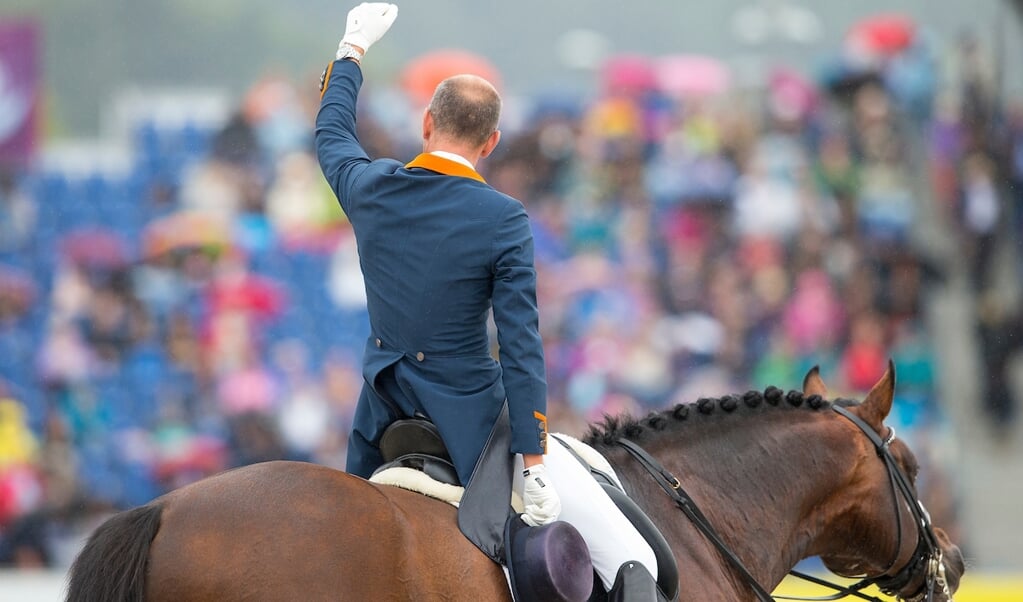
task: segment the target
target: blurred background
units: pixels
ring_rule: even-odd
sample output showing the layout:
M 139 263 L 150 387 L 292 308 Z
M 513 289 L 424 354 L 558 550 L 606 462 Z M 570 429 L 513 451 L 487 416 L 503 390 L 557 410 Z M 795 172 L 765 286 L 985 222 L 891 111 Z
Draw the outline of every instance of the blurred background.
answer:
M 391 32 L 367 54 L 359 121 L 361 139 L 371 155 L 410 159 L 418 152 L 421 109 L 440 78 L 467 70 L 493 79 L 506 98 L 502 147 L 480 167 L 491 185 L 524 201 L 533 221 L 553 429 L 577 435 L 606 412 L 643 414 L 682 401 L 764 387 L 798 388 L 807 369 L 818 364 L 833 393 L 861 398 L 893 358 L 899 377 L 892 423 L 921 458 L 920 490 L 935 520 L 960 541 L 971 565 L 960 600 L 1018 600 L 1023 592 L 1023 515 L 1023 436 L 1018 418 L 1023 385 L 1023 262 L 1023 2 L 1006 0 L 819 3 L 795 0 L 679 2 L 435 0 L 405 4 Z M 334 54 L 350 5 L 333 1 L 197 0 L 0 0 L 0 598 L 57 600 L 64 572 L 90 531 L 110 514 L 224 469 L 262 460 L 292 458 L 343 467 L 346 436 L 361 382 L 359 361 L 368 326 L 354 239 L 310 151 L 320 72 Z

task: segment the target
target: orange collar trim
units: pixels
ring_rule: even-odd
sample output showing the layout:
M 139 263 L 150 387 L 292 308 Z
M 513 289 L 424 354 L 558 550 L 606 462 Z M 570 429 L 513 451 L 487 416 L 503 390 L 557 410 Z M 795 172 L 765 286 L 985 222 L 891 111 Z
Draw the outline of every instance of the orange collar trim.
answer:
M 463 177 L 473 179 L 481 182 L 486 183 L 483 177 L 473 169 L 458 162 L 428 153 L 423 153 L 404 166 L 407 168 L 422 168 L 446 175 Z

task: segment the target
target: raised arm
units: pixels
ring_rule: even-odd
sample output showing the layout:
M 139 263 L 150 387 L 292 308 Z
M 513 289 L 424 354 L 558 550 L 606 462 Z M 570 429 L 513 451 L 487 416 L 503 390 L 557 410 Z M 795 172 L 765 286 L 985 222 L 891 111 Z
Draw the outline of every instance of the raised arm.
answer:
M 347 214 L 351 208 L 349 189 L 370 159 L 361 146 L 356 135 L 356 103 L 362 80 L 360 61 L 369 48 L 385 34 L 397 16 L 398 6 L 387 3 L 362 3 L 349 11 L 345 34 L 340 43 L 335 59 L 325 71 L 321 85 L 321 106 L 316 120 L 315 139 L 318 160 L 324 174 Z

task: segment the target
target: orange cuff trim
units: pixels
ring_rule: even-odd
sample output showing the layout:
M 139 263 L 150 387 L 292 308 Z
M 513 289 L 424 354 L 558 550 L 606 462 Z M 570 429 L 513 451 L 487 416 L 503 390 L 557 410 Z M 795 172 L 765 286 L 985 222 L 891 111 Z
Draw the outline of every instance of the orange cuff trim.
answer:
M 534 411 L 534 418 L 538 420 L 540 424 L 538 429 L 539 433 L 540 443 L 545 456 L 547 452 L 548 430 L 548 424 L 546 416 L 538 411 Z
M 424 168 L 445 175 L 464 177 L 476 180 L 483 183 L 486 183 L 483 177 L 473 169 L 462 164 L 439 156 L 428 153 L 423 153 L 404 166 L 408 169 L 415 168 Z M 546 422 L 546 417 L 542 419 Z M 542 413 L 538 416 L 542 417 Z
M 334 64 L 332 60 L 328 65 L 322 77 L 320 91 L 320 96 L 321 102 L 329 83 L 333 68 Z

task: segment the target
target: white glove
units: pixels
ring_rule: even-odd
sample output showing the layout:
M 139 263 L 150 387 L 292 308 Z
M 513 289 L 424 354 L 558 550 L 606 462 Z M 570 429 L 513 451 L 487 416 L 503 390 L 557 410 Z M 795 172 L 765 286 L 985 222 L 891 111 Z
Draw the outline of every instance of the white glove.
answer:
M 523 471 L 524 479 L 524 487 L 523 496 L 524 512 L 521 519 L 530 526 L 535 527 L 548 524 L 556 520 L 561 513 L 561 503 L 558 494 L 546 473 L 546 467 L 542 464 L 537 464 Z
M 365 52 L 387 32 L 397 17 L 398 7 L 394 4 L 379 2 L 368 3 L 364 2 L 350 10 L 347 16 L 346 31 L 341 41 L 342 44 L 348 44 L 360 47 Z

